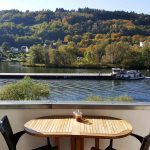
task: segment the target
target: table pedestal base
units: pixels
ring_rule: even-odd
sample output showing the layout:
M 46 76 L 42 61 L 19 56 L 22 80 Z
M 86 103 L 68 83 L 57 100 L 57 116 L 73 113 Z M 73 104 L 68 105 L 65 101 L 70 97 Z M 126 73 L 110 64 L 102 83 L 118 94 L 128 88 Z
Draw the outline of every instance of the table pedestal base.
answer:
M 82 137 L 78 137 L 72 136 L 71 139 L 71 150 L 84 150 L 84 138 Z M 95 148 L 96 150 L 100 150 L 99 147 L 99 139 L 97 138 L 95 138 Z
M 84 150 L 84 138 L 80 137 L 78 137 L 72 136 L 71 139 L 71 150 Z

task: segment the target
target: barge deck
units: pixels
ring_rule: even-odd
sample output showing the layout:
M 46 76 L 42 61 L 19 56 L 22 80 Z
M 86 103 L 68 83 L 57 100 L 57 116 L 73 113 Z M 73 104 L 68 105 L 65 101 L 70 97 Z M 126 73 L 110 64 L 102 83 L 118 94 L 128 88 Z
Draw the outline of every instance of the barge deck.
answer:
M 74 79 L 91 80 L 89 79 L 94 80 L 100 80 L 98 79 L 105 80 L 138 80 L 146 78 L 150 78 L 150 77 L 144 77 L 144 76 L 137 78 L 121 78 L 121 77 L 119 78 L 112 75 L 112 73 L 0 73 L 0 78 L 2 79 L 6 78 L 4 79 L 20 79 L 26 77 L 24 76 L 29 76 L 30 78 L 37 79 Z
M 111 74 L 112 73 L 101 73 L 103 74 L 95 73 L 0 73 L 0 78 L 7 78 L 14 79 L 23 78 L 24 76 L 28 76 L 34 79 L 103 79 L 112 80 L 113 78 Z

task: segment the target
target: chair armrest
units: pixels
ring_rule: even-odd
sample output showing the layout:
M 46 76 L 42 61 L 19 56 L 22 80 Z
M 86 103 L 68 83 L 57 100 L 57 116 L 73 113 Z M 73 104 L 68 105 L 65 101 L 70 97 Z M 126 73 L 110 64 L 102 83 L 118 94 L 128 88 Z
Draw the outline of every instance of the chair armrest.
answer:
M 142 144 L 142 143 L 144 139 L 142 136 L 135 134 L 131 133 L 130 135 L 134 137 L 139 140 L 141 144 Z
M 21 131 L 16 133 L 15 132 L 14 136 L 16 144 L 17 144 L 17 143 L 22 135 L 25 134 L 25 131 Z

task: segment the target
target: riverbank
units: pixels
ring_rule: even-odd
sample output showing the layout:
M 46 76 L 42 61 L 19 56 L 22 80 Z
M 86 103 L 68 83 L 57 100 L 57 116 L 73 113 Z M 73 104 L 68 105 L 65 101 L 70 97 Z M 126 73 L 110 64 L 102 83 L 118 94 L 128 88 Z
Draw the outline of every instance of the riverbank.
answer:
M 40 67 L 55 68 L 64 68 L 79 69 L 110 69 L 114 67 L 118 67 L 120 66 L 109 65 L 105 66 L 107 65 L 97 65 L 89 64 L 75 65 L 54 65 L 48 64 L 50 65 L 42 64 L 34 64 L 22 63 L 22 66 L 29 67 Z
M 119 65 L 107 64 L 108 65 L 102 64 L 97 65 L 93 64 L 85 64 L 69 65 L 58 65 L 48 64 L 50 65 L 42 64 L 29 64 L 24 61 L 20 60 L 21 61 L 13 60 L 11 61 L 0 61 L 0 63 L 14 63 L 12 62 L 20 63 L 22 66 L 27 67 L 38 67 L 42 68 L 40 67 L 49 68 L 55 68 L 62 69 L 60 68 L 65 69 L 104 69 L 119 68 L 129 69 L 132 70 L 130 69 L 142 70 L 146 70 L 150 71 L 150 69 L 148 68 L 129 68 L 123 67 Z
M 123 67 L 120 65 L 106 64 L 108 65 L 104 64 L 98 64 L 100 65 L 94 64 L 85 64 L 69 65 L 58 65 L 48 64 L 50 65 L 42 64 L 29 64 L 24 62 L 20 64 L 22 64 L 22 66 L 29 67 L 40 67 L 55 68 L 64 68 L 79 69 L 104 69 L 119 68 L 129 69 L 132 70 L 130 69 L 143 70 L 150 70 L 149 68 L 133 68 Z

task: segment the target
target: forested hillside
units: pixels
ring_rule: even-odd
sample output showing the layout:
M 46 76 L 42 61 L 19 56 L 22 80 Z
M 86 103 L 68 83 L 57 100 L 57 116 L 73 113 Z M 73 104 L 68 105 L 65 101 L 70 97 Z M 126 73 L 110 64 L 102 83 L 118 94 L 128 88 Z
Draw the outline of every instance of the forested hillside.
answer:
M 77 67 L 84 66 L 94 66 L 98 67 L 105 66 L 119 66 L 133 68 L 150 68 L 150 47 L 148 43 L 150 40 L 150 15 L 142 14 L 138 14 L 133 12 L 115 11 L 114 12 L 110 11 L 91 9 L 87 8 L 75 10 L 64 10 L 62 7 L 54 12 L 49 10 L 35 11 L 29 11 L 23 12 L 16 10 L 6 10 L 0 11 L 0 45 L 4 46 L 5 45 L 9 45 L 9 47 L 15 47 L 26 46 L 30 47 L 28 55 L 26 59 L 27 64 L 32 65 L 39 64 L 43 64 L 47 66 L 73 66 Z M 140 47 L 140 42 L 145 42 L 144 47 Z M 3 53 L 2 56 L 8 55 Z M 49 46 L 44 48 L 44 45 Z
M 10 46 L 18 47 L 24 45 L 30 46 L 34 44 L 41 43 L 46 41 L 59 40 L 57 39 L 63 40 L 66 35 L 72 35 L 70 36 L 80 35 L 80 36 L 87 32 L 94 34 L 92 35 L 101 34 L 105 34 L 104 38 L 107 40 L 120 40 L 130 42 L 130 44 L 134 44 L 140 41 L 145 41 L 145 39 L 149 39 L 150 33 L 150 15 L 138 14 L 133 12 L 115 11 L 114 12 L 87 8 L 83 9 L 78 9 L 78 11 L 73 10 L 69 11 L 62 9 L 56 9 L 55 13 L 49 10 L 36 11 L 34 12 L 29 11 L 23 12 L 16 10 L 6 10 L 0 11 L 0 46 L 4 42 L 8 42 Z

